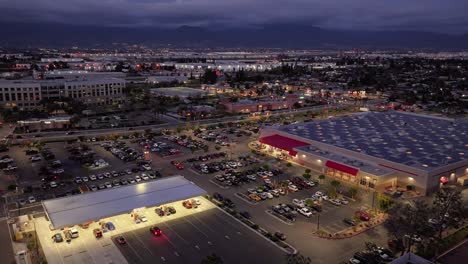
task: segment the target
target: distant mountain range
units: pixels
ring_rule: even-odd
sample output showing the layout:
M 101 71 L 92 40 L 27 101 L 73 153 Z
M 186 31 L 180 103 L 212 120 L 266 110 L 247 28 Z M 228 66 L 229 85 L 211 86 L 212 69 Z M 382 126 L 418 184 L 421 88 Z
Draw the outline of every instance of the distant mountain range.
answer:
M 453 35 L 429 32 L 409 31 L 366 31 L 334 30 L 302 25 L 269 25 L 254 29 L 229 29 L 207 28 L 185 26 L 173 29 L 151 28 L 127 28 L 49 24 L 14 24 L 2 23 L 0 30 L 0 45 L 4 47 L 65 47 L 78 46 L 82 47 L 103 46 L 109 46 L 113 43 L 143 44 L 150 46 L 191 47 L 198 48 L 215 47 L 240 48 L 308 48 L 339 49 L 343 48 L 394 49 L 410 49 L 455 50 L 468 49 L 468 34 L 462 35 Z

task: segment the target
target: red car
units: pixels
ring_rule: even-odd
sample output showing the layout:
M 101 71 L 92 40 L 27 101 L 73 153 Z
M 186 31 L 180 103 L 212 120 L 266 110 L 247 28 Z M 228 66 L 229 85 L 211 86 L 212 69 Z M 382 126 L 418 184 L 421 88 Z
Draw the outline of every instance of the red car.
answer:
M 360 219 L 360 220 L 364 221 L 368 221 L 370 220 L 370 216 L 365 212 L 361 211 L 358 211 L 354 214 L 357 215 Z
M 151 226 L 153 227 L 150 227 L 150 232 L 155 236 L 160 236 L 162 235 L 162 231 L 159 227 L 155 226 Z
M 122 245 L 127 243 L 124 237 L 122 236 L 117 236 L 115 239 L 115 240 L 118 244 Z
M 180 170 L 183 170 L 184 168 L 184 166 L 179 162 L 175 161 L 171 161 L 171 164 L 175 166 Z
M 185 208 L 190 209 L 192 208 L 192 203 L 188 200 L 184 201 L 183 200 L 182 204 Z

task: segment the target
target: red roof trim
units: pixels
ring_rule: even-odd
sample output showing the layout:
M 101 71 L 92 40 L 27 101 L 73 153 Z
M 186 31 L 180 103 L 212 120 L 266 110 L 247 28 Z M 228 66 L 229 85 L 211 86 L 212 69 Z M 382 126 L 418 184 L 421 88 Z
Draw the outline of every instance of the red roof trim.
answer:
M 418 176 L 418 174 L 417 174 L 403 170 L 399 169 L 389 166 L 383 164 L 379 164 L 379 166 L 381 166 L 394 170 L 406 173 L 411 175 Z
M 293 148 L 304 146 L 310 145 L 310 144 L 297 140 L 283 136 L 276 134 L 274 135 L 268 136 L 260 138 L 259 141 L 260 142 L 283 150 L 288 151 L 291 156 L 296 156 L 297 152 Z
M 324 165 L 327 166 L 327 167 L 341 171 L 352 175 L 356 176 L 359 171 L 359 170 L 342 164 L 329 160 Z

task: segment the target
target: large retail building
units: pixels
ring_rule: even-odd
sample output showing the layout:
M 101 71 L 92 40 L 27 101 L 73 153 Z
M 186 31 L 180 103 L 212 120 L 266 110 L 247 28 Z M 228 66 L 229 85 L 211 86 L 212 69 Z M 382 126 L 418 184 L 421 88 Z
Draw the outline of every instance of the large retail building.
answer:
M 265 149 L 274 155 L 286 155 L 295 162 L 320 172 L 328 176 L 353 183 L 364 188 L 375 188 L 380 191 L 394 189 L 404 189 L 413 190 L 425 194 L 438 190 L 441 184 L 456 183 L 458 178 L 468 175 L 468 119 L 453 119 L 415 114 L 411 113 L 390 111 L 391 112 L 369 112 L 357 113 L 350 116 L 325 120 L 274 127 L 266 127 L 262 129 L 259 141 L 268 147 Z

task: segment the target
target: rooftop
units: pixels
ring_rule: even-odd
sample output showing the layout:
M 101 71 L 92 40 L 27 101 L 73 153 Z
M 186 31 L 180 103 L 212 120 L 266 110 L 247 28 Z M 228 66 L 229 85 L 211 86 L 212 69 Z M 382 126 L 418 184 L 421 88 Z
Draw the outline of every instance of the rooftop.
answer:
M 298 124 L 294 124 L 278 127 L 279 130 L 311 140 L 361 153 L 424 170 L 429 170 L 465 160 L 465 155 L 468 155 L 468 124 L 467 119 L 456 120 L 391 111 L 392 112 L 368 112 L 356 114 L 351 116 Z
M 193 183 L 181 176 L 174 176 L 157 180 L 112 189 L 86 193 L 84 194 L 48 200 L 42 202 L 44 208 L 52 224 L 56 228 L 60 228 L 88 222 L 89 221 L 96 221 L 100 219 L 124 213 L 128 213 L 137 208 L 155 206 L 206 194 L 205 191 Z
M 367 173 L 377 176 L 384 176 L 394 173 L 391 171 L 383 168 L 377 165 L 372 164 L 341 155 L 323 150 L 315 146 L 304 146 L 296 148 L 297 149 L 321 157 L 328 160 L 332 160 L 360 170 Z

